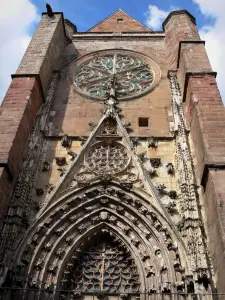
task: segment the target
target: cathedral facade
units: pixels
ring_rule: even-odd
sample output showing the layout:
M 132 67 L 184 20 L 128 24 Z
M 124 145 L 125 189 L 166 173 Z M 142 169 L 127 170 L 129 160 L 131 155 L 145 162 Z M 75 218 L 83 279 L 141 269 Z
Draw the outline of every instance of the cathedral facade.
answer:
M 0 246 L 0 299 L 149 299 L 198 297 L 223 299 L 225 291 L 225 186 L 225 111 L 216 83 L 216 74 L 212 69 L 205 50 L 204 42 L 200 39 L 194 17 L 185 10 L 171 12 L 163 23 L 163 31 L 153 31 L 121 10 L 117 11 L 86 32 L 77 32 L 76 26 L 64 18 L 62 13 L 53 13 L 50 8 L 43 16 L 16 73 L 12 75 L 12 82 L 2 103 L 0 125 L 0 160 L 1 233 Z

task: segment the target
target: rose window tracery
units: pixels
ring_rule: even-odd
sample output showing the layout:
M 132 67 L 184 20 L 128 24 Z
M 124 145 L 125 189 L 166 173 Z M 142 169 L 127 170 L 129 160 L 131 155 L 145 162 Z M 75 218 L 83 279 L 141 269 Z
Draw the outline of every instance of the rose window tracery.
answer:
M 154 80 L 154 72 L 151 66 L 141 57 L 127 51 L 127 53 L 121 53 L 117 51 L 97 55 L 93 58 L 86 61 L 77 68 L 74 75 L 74 81 L 75 85 L 79 91 L 89 96 L 99 99 L 106 99 L 110 92 L 113 82 L 117 98 L 120 100 L 127 99 L 141 94 L 147 92 L 150 88 Z
M 66 264 L 69 265 L 69 271 L 64 272 L 64 277 L 62 281 L 64 287 L 62 288 L 75 290 L 90 293 L 94 292 L 115 293 L 135 293 L 139 291 L 140 286 L 138 270 L 129 252 L 121 249 L 117 243 L 111 241 L 109 236 L 101 236 L 97 242 L 89 247 L 84 251 L 80 253 L 79 258 L 76 252 L 75 258 L 72 263 Z
M 88 153 L 85 158 L 87 164 L 90 169 L 95 172 L 100 174 L 104 174 L 109 173 L 114 174 L 121 171 L 126 168 L 129 162 L 129 157 L 126 149 L 122 144 L 114 142 L 115 143 L 105 143 L 99 142 L 91 147 Z

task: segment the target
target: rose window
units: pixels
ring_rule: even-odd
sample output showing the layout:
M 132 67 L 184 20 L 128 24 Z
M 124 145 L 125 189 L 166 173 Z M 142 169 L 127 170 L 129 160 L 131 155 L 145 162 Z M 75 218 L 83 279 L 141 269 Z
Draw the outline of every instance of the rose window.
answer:
M 138 270 L 129 252 L 120 249 L 120 247 L 115 243 L 109 240 L 109 236 L 101 236 L 98 242 L 86 249 L 86 251 L 81 252 L 79 256 L 76 253 L 74 261 L 68 264 L 68 270 L 64 272 L 64 277 L 62 281 L 63 289 L 70 289 L 90 293 L 96 292 L 113 293 L 135 293 L 139 291 L 140 286 Z
M 123 54 L 118 51 L 109 51 L 107 52 L 101 53 L 82 63 L 75 69 L 74 80 L 75 85 L 79 91 L 91 97 L 104 100 L 109 95 L 113 82 L 116 93 L 116 97 L 120 100 L 123 100 L 137 96 L 148 91 L 151 87 L 154 81 L 155 77 L 154 71 L 144 56 L 137 55 L 125 50 Z
M 95 172 L 100 174 L 111 173 L 116 173 L 121 171 L 126 168 L 129 162 L 129 157 L 125 147 L 119 143 L 111 143 L 111 144 L 99 142 L 90 148 L 89 152 L 86 156 L 86 162 L 89 168 L 93 170 Z

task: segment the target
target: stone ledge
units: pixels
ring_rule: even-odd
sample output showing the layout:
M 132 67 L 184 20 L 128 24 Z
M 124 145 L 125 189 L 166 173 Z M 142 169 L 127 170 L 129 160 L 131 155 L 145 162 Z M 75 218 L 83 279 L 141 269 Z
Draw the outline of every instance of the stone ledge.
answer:
M 204 188 L 205 186 L 207 177 L 209 169 L 210 170 L 225 170 L 225 162 L 212 163 L 208 162 L 210 163 L 205 163 L 204 166 L 202 173 L 201 180 L 201 184 Z
M 205 46 L 205 41 L 199 40 L 181 40 L 179 43 L 178 53 L 177 66 L 177 70 L 179 67 L 180 61 L 180 57 L 182 44 L 192 44 L 190 43 L 195 44 L 204 44 Z
M 149 33 L 141 32 L 123 32 L 119 33 L 111 32 L 104 33 L 106 32 L 98 32 L 94 33 L 90 32 L 81 32 L 79 33 L 73 34 L 72 39 L 73 40 L 78 39 L 82 40 L 89 39 L 101 40 L 106 38 L 115 39 L 124 38 L 122 39 L 129 38 L 159 38 L 164 39 L 165 37 L 165 33 L 163 32 L 154 32 Z
M 35 77 L 37 80 L 38 84 L 40 88 L 41 94 L 43 98 L 43 102 L 45 102 L 45 98 L 42 84 L 40 77 L 40 75 L 38 74 L 11 74 L 11 78 L 14 79 L 14 78 L 18 78 Z
M 212 72 L 214 71 L 210 72 L 202 71 L 200 72 L 186 72 L 184 84 L 183 95 L 183 102 L 187 101 L 186 100 L 186 96 L 188 84 L 189 78 L 193 76 L 193 77 L 197 76 L 195 77 L 211 76 L 215 78 L 217 77 L 217 72 Z
M 2 168 L 6 169 L 7 172 L 11 181 L 13 180 L 13 173 L 9 165 L 11 165 L 7 162 L 3 163 L 4 162 L 0 162 L 0 168 Z

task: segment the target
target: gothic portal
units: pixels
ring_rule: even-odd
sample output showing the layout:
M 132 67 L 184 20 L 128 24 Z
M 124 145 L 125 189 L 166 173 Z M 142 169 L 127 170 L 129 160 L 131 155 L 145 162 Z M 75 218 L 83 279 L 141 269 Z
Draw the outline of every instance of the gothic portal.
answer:
M 7 92 L 1 108 L 0 165 L 0 185 L 2 225 L 0 251 L 0 299 L 126 299 L 149 299 L 197 297 L 212 299 L 214 293 L 225 293 L 225 275 L 224 238 L 225 219 L 224 202 L 225 190 L 223 182 L 225 175 L 225 112 L 211 67 L 206 54 L 203 41 L 199 37 L 194 17 L 184 10 L 171 12 L 163 24 L 163 31 L 154 32 L 124 12 L 120 9 L 86 32 L 77 32 L 76 26 L 64 19 L 62 13 L 53 13 L 48 6 L 48 12 L 44 14 Z

